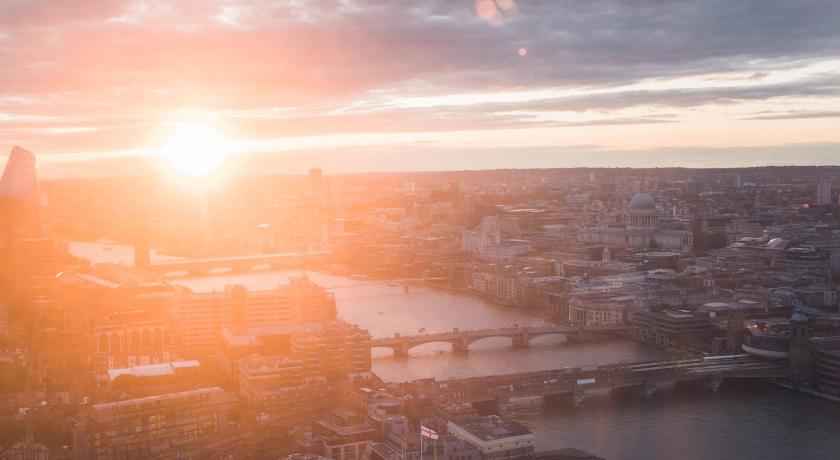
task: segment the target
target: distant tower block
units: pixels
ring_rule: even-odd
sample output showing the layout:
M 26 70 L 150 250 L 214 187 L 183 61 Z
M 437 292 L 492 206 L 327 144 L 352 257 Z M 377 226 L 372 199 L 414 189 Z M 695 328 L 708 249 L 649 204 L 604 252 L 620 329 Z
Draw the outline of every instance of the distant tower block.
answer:
M 309 170 L 308 179 L 307 183 L 306 188 L 307 195 L 312 196 L 321 196 L 325 194 L 325 188 L 322 174 L 322 170 L 319 168 L 311 168 Z
M 9 220 L 11 230 L 15 237 L 33 236 L 40 233 L 39 198 L 36 159 L 34 154 L 17 146 L 13 146 L 0 181 L 0 197 L 8 202 Z
M 831 204 L 832 200 L 832 186 L 831 182 L 827 180 L 823 180 L 818 183 L 817 187 L 815 204 L 820 205 L 827 205 Z
M 309 180 L 313 185 L 317 184 L 321 184 L 320 183 L 322 179 L 322 170 L 319 168 L 313 168 L 309 169 Z

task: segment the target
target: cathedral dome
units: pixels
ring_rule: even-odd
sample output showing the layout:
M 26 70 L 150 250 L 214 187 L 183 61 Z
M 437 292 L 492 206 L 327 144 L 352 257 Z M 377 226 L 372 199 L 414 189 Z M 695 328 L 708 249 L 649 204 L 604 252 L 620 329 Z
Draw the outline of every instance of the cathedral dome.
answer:
M 632 198 L 630 202 L 630 209 L 646 210 L 655 209 L 655 203 L 653 198 L 650 194 L 642 192 L 643 193 L 636 193 Z

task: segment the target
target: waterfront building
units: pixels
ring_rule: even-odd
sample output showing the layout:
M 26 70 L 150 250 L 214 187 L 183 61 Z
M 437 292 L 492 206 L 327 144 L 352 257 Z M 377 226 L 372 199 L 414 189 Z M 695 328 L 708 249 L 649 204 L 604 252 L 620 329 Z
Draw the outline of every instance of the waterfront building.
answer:
M 626 324 L 628 317 L 628 308 L 633 306 L 641 291 L 640 286 L 634 283 L 623 284 L 611 283 L 580 285 L 570 289 L 568 304 L 568 321 L 578 324 L 587 325 L 617 325 Z
M 329 379 L 346 378 L 355 379 L 360 378 L 364 380 L 371 378 L 371 336 L 369 332 L 357 326 L 341 321 L 335 321 L 324 325 L 324 329 L 319 332 L 303 332 L 292 336 L 290 355 L 301 361 L 301 374 L 304 379 L 315 377 L 325 377 Z
M 367 331 L 340 321 L 324 324 L 252 327 L 239 330 L 226 327 L 223 332 L 224 345 L 220 356 L 223 369 L 232 378 L 255 420 L 263 422 L 280 418 L 287 419 L 298 414 L 308 413 L 337 404 L 340 396 L 340 386 L 348 381 L 368 381 L 372 378 L 370 358 L 370 335 Z M 242 355 L 251 352 L 249 356 Z
M 243 286 L 227 286 L 224 292 L 196 293 L 181 288 L 175 297 L 173 307 L 180 345 L 185 351 L 198 352 L 206 352 L 218 345 L 223 326 L 258 326 L 329 322 L 336 316 L 334 295 L 303 277 L 291 278 L 288 283 L 270 291 L 249 291 Z
M 662 309 L 653 308 L 632 311 L 631 327 L 632 335 L 642 342 L 664 348 L 670 348 L 682 346 L 691 346 L 695 347 L 707 342 L 714 333 L 712 322 L 708 312 L 666 308 Z
M 522 459 L 527 458 L 535 452 L 535 436 L 524 426 L 511 420 L 494 415 L 479 417 L 459 422 L 450 421 L 446 424 L 448 432 L 458 438 L 476 447 L 481 453 L 483 459 Z

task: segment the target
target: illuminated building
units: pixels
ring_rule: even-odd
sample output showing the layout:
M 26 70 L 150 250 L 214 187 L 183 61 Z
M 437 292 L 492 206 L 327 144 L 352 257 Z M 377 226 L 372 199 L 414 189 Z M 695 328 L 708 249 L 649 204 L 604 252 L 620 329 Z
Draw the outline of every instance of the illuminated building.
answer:
M 227 286 L 224 292 L 196 293 L 183 289 L 176 294 L 173 307 L 180 345 L 182 349 L 194 352 L 202 352 L 209 351 L 218 344 L 223 326 L 253 326 L 328 322 L 336 318 L 335 300 L 332 294 L 303 276 L 299 278 L 291 278 L 288 283 L 270 291 L 248 291 L 243 285 Z

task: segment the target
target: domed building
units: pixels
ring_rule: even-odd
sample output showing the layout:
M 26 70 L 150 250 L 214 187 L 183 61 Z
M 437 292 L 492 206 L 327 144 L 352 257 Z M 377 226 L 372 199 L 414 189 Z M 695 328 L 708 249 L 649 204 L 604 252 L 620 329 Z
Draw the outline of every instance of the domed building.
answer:
M 653 197 L 647 193 L 637 193 L 631 199 L 626 216 L 627 229 L 635 231 L 649 231 L 658 229 L 659 215 Z
M 656 248 L 660 250 L 687 253 L 693 252 L 693 236 L 691 230 L 677 222 L 661 220 L 654 198 L 648 193 L 643 192 L 634 194 L 626 209 L 611 212 L 601 209 L 598 216 L 587 215 L 583 217 L 578 234 L 578 240 L 585 243 L 602 244 L 606 246 L 625 247 L 640 249 Z

